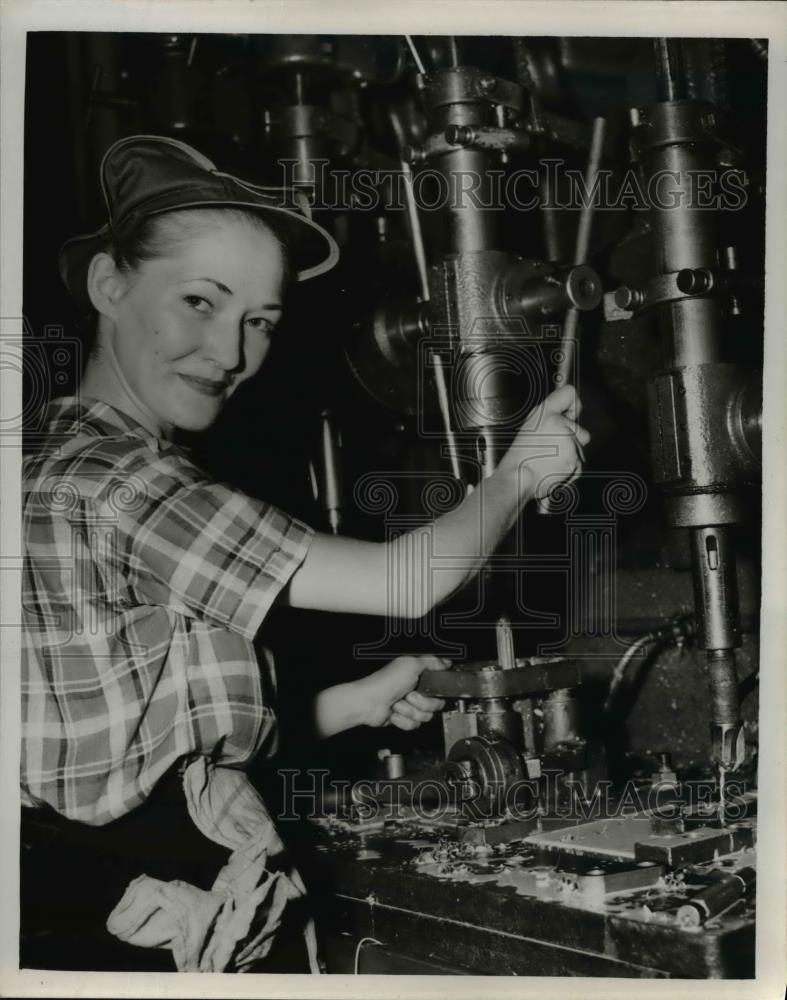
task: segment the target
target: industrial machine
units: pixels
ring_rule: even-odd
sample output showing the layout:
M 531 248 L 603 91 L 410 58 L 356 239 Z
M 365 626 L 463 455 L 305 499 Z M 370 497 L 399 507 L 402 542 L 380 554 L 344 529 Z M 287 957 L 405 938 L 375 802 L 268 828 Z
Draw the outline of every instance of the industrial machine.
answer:
M 73 35 L 66 40 L 71 119 L 83 130 L 70 203 L 90 217 L 89 169 L 113 139 L 136 130 L 178 135 L 253 181 L 298 186 L 342 247 L 342 264 L 303 301 L 294 298 L 279 356 L 298 374 L 297 392 L 273 379 L 243 398 L 203 447 L 205 464 L 328 531 L 383 539 L 455 504 L 492 473 L 523 418 L 558 384 L 577 385 L 593 440 L 582 477 L 524 516 L 477 585 L 426 623 L 378 625 L 354 618 L 308 628 L 286 611 L 271 630 L 281 647 L 282 703 L 287 705 L 287 661 L 317 654 L 339 678 L 402 651 L 432 649 L 453 659 L 453 669 L 423 673 L 419 690 L 446 700 L 440 725 L 416 737 L 358 733 L 332 748 L 343 791 L 322 797 L 320 817 L 301 829 L 332 971 L 492 973 L 716 977 L 753 975 L 756 810 L 756 709 L 760 475 L 766 46 L 757 40 L 452 37 Z M 299 767 L 319 752 L 295 739 Z M 270 484 L 271 461 L 295 487 Z M 53 59 L 52 40 L 40 40 L 37 57 Z M 304 695 L 301 673 L 289 697 Z

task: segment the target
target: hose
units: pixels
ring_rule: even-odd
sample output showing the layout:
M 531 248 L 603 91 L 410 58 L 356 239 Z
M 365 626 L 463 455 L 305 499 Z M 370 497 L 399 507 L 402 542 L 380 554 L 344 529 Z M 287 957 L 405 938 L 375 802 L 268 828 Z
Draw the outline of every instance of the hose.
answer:
M 373 937 L 366 936 L 360 939 L 357 945 L 355 953 L 353 973 L 355 975 L 359 975 L 361 949 L 365 943 L 371 943 L 380 946 L 383 943 Z
M 604 711 L 609 711 L 631 663 L 641 650 L 649 646 L 658 647 L 674 642 L 678 642 L 694 634 L 695 627 L 693 616 L 683 616 L 675 619 L 667 625 L 648 632 L 641 636 L 633 642 L 619 660 L 613 670 L 608 691 L 604 704 Z

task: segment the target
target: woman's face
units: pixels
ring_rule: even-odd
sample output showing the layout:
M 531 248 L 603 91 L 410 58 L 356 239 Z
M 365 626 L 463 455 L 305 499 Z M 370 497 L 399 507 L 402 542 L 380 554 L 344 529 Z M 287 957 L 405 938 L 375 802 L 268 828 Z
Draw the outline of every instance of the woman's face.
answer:
M 139 264 L 115 305 L 113 347 L 121 372 L 132 391 L 166 430 L 175 427 L 196 432 L 210 426 L 237 387 L 258 371 L 269 349 L 272 332 L 281 315 L 285 265 L 281 247 L 269 232 L 238 221 L 229 221 L 207 231 L 199 229 L 165 256 Z

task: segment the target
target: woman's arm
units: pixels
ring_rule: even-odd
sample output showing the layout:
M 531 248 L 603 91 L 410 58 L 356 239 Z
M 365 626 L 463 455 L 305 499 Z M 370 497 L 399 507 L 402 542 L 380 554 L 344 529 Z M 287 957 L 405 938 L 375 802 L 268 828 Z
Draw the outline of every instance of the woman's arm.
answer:
M 576 475 L 581 467 L 576 443 L 586 444 L 590 436 L 575 424 L 580 405 L 573 388 L 566 387 L 551 394 L 530 416 L 495 472 L 487 478 L 454 510 L 389 542 L 377 543 L 317 534 L 282 597 L 285 602 L 295 607 L 326 611 L 380 615 L 412 619 L 422 617 L 462 586 L 478 572 L 511 528 L 524 505 L 533 497 L 546 495 L 548 489 L 539 489 L 539 483 L 549 477 L 551 487 Z M 545 446 L 552 452 L 545 456 Z
M 326 611 L 413 618 L 422 617 L 475 575 L 513 524 L 521 506 L 515 475 L 498 472 L 483 483 L 456 509 L 387 543 L 378 543 L 316 534 L 302 564 L 292 577 L 284 597 L 291 606 Z

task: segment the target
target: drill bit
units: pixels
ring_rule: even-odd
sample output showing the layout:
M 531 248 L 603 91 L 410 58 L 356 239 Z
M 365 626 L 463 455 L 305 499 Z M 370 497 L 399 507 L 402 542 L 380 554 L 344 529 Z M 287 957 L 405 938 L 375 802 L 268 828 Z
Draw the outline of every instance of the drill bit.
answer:
M 718 770 L 719 803 L 718 812 L 718 819 L 721 826 L 726 826 L 726 813 L 725 786 L 726 768 L 720 764 Z
M 738 697 L 734 649 L 711 649 L 707 651 L 712 709 L 711 733 L 712 747 L 712 758 L 720 769 L 735 770 L 743 764 L 745 757 L 745 742 Z

